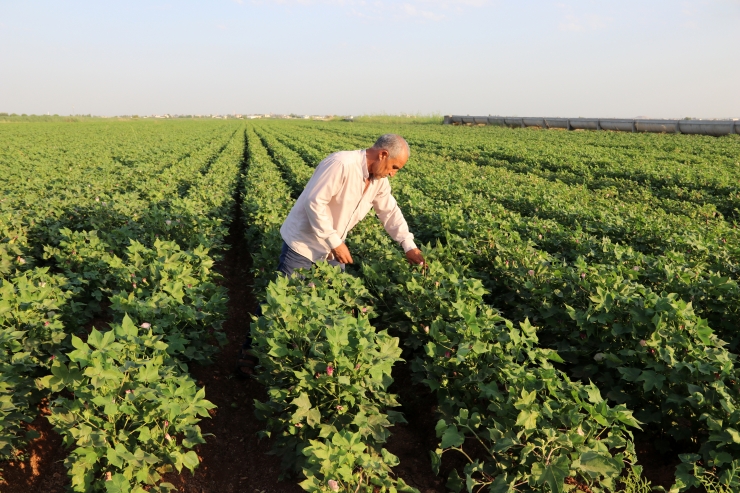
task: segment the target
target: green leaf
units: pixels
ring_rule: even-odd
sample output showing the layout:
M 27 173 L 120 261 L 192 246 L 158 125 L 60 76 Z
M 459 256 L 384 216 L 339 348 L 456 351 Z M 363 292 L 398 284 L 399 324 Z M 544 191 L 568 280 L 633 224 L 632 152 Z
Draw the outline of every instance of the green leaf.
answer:
M 644 370 L 638 378 L 637 381 L 643 381 L 644 383 L 643 387 L 646 392 L 651 390 L 654 388 L 661 389 L 666 378 L 664 375 L 654 372 L 650 370 Z
M 588 399 L 592 404 L 597 404 L 603 401 L 603 399 L 599 390 L 592 382 L 586 388 L 588 395 Z
M 105 481 L 104 483 L 107 493 L 131 493 L 131 487 L 129 482 L 123 475 L 119 473 L 112 474 L 111 481 Z
M 306 419 L 307 424 L 314 427 L 320 424 L 321 420 L 321 414 L 318 408 L 313 408 L 308 411 Z
M 430 455 L 432 467 L 432 469 L 435 475 L 439 475 L 439 472 L 441 464 L 441 459 L 442 459 L 441 455 L 442 451 L 440 448 L 435 451 L 429 451 Z
M 533 464 L 532 469 L 532 475 L 537 485 L 543 485 L 547 484 L 550 488 L 552 492 L 562 493 L 564 490 L 564 480 L 569 472 L 570 461 L 567 457 L 562 455 L 557 457 L 547 465 L 540 462 Z
M 704 345 L 708 346 L 712 345 L 711 336 L 713 334 L 713 330 L 705 323 L 700 325 L 697 328 L 697 334 Z
M 121 334 L 125 336 L 132 337 L 136 337 L 138 334 L 138 329 L 129 316 L 126 313 L 121 324 Z
M 182 458 L 183 464 L 192 472 L 194 471 L 195 467 L 197 467 L 199 463 L 199 460 L 196 452 L 191 450 L 184 454 Z
M 453 469 L 448 478 L 448 480 L 446 483 L 446 487 L 456 493 L 460 492 L 464 486 L 464 482 L 455 469 Z
M 537 419 L 540 414 L 538 411 L 522 410 L 519 414 L 517 418 L 516 425 L 523 427 L 525 431 L 532 430 L 537 427 Z
M 606 454 L 602 454 L 595 451 L 586 451 L 580 455 L 580 469 L 595 478 L 600 475 L 607 478 L 618 476 L 621 472 L 623 466 L 623 462 L 612 457 Z
M 455 425 L 449 425 L 444 431 L 442 437 L 440 446 L 443 450 L 451 447 L 458 447 L 463 444 L 464 440 L 464 435 L 460 433 Z
M 725 431 L 729 436 L 733 443 L 735 443 L 740 444 L 740 433 L 736 430 L 733 428 L 729 427 L 725 429 Z
M 512 438 L 505 437 L 494 442 L 493 451 L 499 453 L 505 452 L 513 446 L 520 443 Z

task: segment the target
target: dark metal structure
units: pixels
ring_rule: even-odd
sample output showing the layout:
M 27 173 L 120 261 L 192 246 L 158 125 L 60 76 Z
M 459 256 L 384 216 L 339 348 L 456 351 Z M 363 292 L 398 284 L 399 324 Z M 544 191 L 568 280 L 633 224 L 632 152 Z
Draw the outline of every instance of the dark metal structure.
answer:
M 512 117 L 498 116 L 470 116 L 448 115 L 444 117 L 444 124 L 494 125 L 526 128 L 524 127 L 554 128 L 573 130 L 604 130 L 634 132 L 675 133 L 720 136 L 734 134 L 740 134 L 740 120 L 675 120 L 641 119 L 585 118 Z

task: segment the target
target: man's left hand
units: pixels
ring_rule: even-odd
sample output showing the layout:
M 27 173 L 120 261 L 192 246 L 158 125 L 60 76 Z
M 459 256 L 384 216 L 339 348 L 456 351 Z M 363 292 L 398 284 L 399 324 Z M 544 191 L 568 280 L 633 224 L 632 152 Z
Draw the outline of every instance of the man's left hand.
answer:
M 424 258 L 419 248 L 415 248 L 406 252 L 406 256 L 407 260 L 410 264 L 424 266 L 425 262 Z

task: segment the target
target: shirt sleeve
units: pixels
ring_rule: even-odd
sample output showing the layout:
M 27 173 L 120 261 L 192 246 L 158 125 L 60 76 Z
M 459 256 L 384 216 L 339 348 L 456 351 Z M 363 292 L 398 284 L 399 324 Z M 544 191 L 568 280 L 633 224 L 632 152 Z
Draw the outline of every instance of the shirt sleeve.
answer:
M 385 177 L 378 193 L 373 200 L 373 206 L 383 226 L 392 239 L 400 243 L 405 252 L 418 248 L 413 240 L 414 236 L 409 230 L 408 225 L 395 199 L 391 194 L 391 189 L 387 178 Z
M 340 160 L 335 159 L 323 165 L 318 166 L 305 191 L 307 195 L 305 203 L 305 208 L 309 222 L 319 239 L 325 240 L 332 250 L 343 243 L 339 234 L 334 228 L 330 210 L 328 204 L 335 195 L 340 191 L 343 184 L 347 180 L 344 163 Z

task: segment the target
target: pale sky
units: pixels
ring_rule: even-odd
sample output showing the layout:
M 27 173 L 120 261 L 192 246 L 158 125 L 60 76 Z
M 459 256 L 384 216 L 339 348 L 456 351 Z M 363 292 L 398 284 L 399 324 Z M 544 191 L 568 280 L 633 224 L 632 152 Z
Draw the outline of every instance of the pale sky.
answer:
M 532 116 L 639 117 L 740 118 L 740 0 L 559 0 L 400 0 L 340 0 L 82 1 L 0 1 L 0 112 L 105 115 L 170 113 L 191 114 L 260 112 L 325 114 L 414 113 Z

